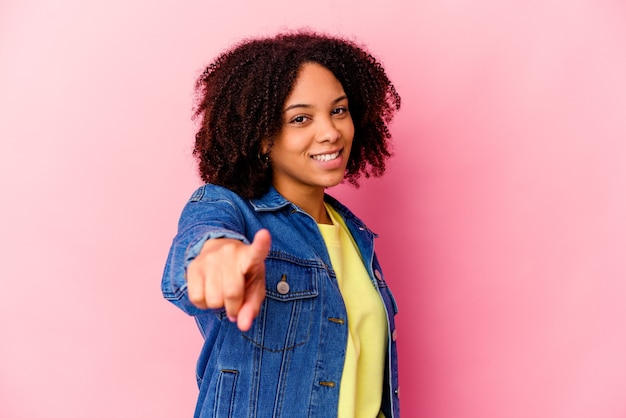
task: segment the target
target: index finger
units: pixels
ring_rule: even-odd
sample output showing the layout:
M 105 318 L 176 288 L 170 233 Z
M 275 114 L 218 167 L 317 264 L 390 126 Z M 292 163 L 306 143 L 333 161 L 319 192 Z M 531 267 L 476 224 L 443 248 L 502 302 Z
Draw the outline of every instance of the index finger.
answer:
M 257 270 L 260 265 L 264 265 L 265 260 L 268 256 L 271 245 L 271 235 L 267 229 L 260 229 L 255 235 L 251 244 L 247 247 L 245 256 L 241 264 L 242 272 L 244 275 L 248 273 L 252 270 Z

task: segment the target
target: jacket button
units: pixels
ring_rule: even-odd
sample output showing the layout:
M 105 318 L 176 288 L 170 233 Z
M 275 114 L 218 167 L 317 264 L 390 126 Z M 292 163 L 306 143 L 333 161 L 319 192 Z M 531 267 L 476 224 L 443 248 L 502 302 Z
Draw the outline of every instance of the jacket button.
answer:
M 290 288 L 289 284 L 285 281 L 281 281 L 277 284 L 276 288 L 279 294 L 284 295 L 288 293 Z
M 288 293 L 290 289 L 290 287 L 286 280 L 287 279 L 287 275 L 286 274 L 282 274 L 281 279 L 277 284 L 276 288 L 279 294 L 284 295 Z
M 379 270 L 377 268 L 374 272 L 375 277 L 380 281 L 382 281 L 382 276 Z
M 392 341 L 396 341 L 397 337 L 397 330 L 394 329 L 393 333 L 392 331 L 392 337 L 391 335 Z

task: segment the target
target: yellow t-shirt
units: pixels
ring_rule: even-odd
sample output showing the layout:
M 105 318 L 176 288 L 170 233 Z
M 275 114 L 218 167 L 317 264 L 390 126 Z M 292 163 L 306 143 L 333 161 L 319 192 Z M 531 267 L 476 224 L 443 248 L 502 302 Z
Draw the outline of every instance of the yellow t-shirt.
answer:
M 341 216 L 327 204 L 327 210 L 334 225 L 318 224 L 328 250 L 331 261 L 346 308 L 348 319 L 348 340 L 344 367 L 340 387 L 338 418 L 367 417 L 385 417 L 380 410 L 382 400 L 385 360 L 387 345 L 387 324 L 386 313 L 380 296 L 369 276 L 357 247 Z

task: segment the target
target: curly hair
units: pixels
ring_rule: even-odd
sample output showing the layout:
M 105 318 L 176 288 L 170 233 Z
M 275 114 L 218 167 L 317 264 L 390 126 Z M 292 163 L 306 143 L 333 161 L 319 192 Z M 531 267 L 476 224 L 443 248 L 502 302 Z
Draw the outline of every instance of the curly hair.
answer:
M 352 147 L 344 179 L 358 187 L 358 180 L 362 174 L 366 177 L 383 175 L 385 168 L 385 161 L 391 155 L 389 142 L 390 134 L 388 126 L 400 105 L 400 97 L 379 62 L 363 48 L 350 41 L 309 31 L 298 31 L 267 38 L 249 39 L 220 54 L 205 70 L 196 82 L 196 104 L 194 118 L 202 117 L 193 152 L 197 159 L 200 175 L 203 181 L 227 187 L 246 199 L 260 197 L 268 191 L 272 180 L 272 168 L 261 157 L 262 140 L 269 140 L 270 146 L 281 130 L 283 106 L 293 87 L 301 66 L 306 63 L 318 63 L 332 72 L 342 85 L 350 103 L 350 112 L 355 129 Z

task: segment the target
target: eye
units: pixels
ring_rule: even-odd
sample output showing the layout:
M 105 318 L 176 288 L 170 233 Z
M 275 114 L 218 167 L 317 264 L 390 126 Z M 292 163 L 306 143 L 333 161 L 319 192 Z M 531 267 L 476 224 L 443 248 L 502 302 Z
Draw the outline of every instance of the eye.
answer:
M 305 115 L 297 115 L 289 121 L 289 123 L 296 124 L 302 124 L 306 123 L 309 119 L 309 117 Z
M 340 106 L 340 107 L 335 108 L 331 111 L 331 115 L 338 116 L 344 116 L 349 112 L 348 108 L 344 106 Z

